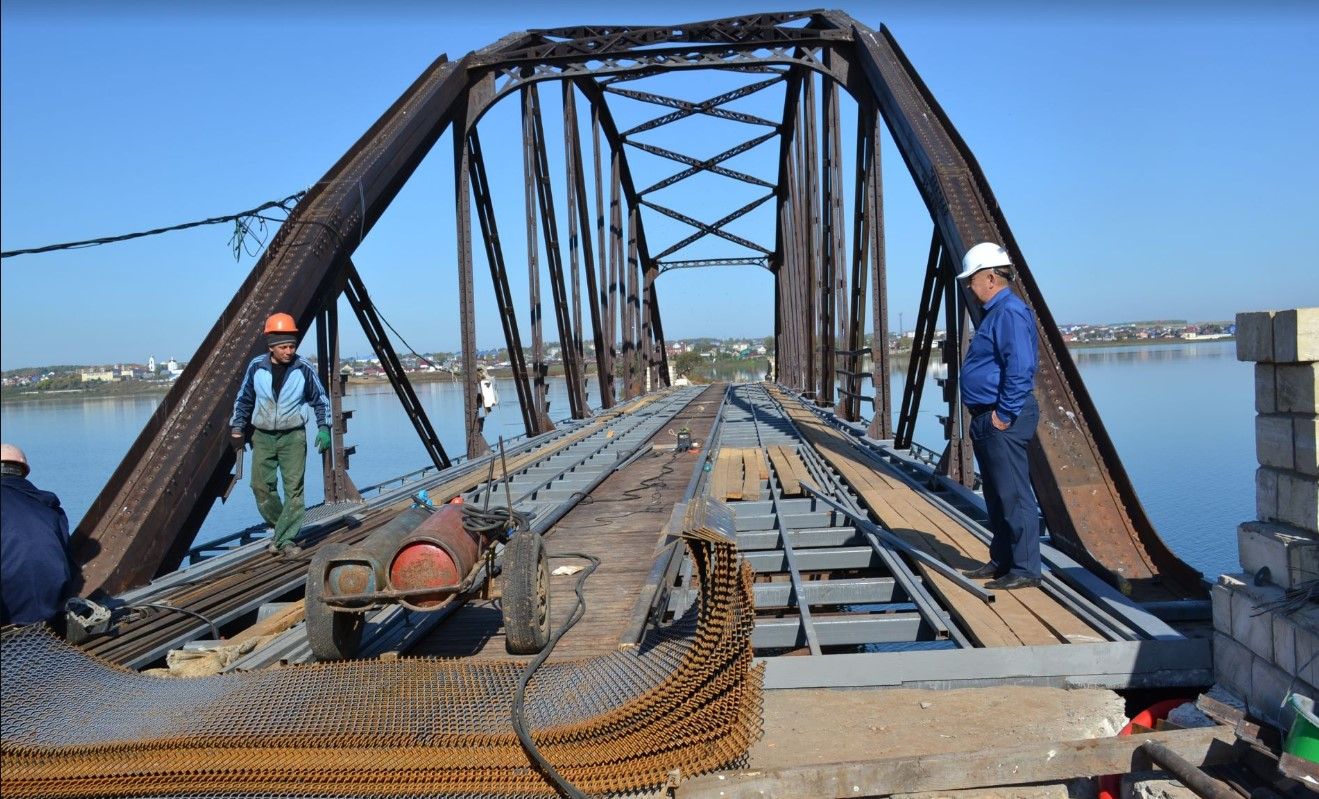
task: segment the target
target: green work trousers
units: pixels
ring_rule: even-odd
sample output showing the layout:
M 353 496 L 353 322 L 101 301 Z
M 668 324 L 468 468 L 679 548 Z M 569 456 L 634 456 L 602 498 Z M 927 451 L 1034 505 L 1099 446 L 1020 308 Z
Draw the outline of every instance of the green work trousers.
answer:
M 304 493 L 305 464 L 307 455 L 307 441 L 305 428 L 297 428 L 292 430 L 271 432 L 253 430 L 251 438 L 252 448 L 252 472 L 251 485 L 260 514 L 266 523 L 273 526 L 272 542 L 278 547 L 282 547 L 295 538 L 300 531 L 305 514 Z M 284 500 L 279 499 L 277 474 L 283 478 Z

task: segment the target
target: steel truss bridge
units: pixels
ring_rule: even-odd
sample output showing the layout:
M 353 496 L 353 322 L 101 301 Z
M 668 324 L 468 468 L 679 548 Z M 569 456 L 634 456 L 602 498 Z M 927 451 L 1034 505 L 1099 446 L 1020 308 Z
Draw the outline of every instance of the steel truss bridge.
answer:
M 957 367 L 980 311 L 953 278 L 963 253 L 979 241 L 1000 242 L 1011 253 L 1019 278 L 1015 287 L 1037 316 L 1041 359 L 1036 392 L 1042 412 L 1038 443 L 1031 452 L 1032 479 L 1055 547 L 1129 593 L 1152 598 L 1200 595 L 1199 575 L 1169 552 L 1148 520 L 1060 335 L 1025 257 L 975 158 L 887 28 L 873 30 L 837 11 L 750 15 L 674 26 L 585 26 L 514 33 L 453 61 L 442 55 L 403 93 L 306 195 L 269 245 L 73 535 L 76 556 L 84 565 L 84 590 L 120 593 L 176 568 L 235 468 L 226 422 L 245 362 L 263 350 L 262 321 L 276 310 L 292 313 L 303 330 L 315 329 L 318 363 L 333 403 L 333 446 L 323 459 L 327 503 L 354 499 L 338 365 L 339 297 L 346 297 L 437 470 L 452 465 L 392 346 L 352 257 L 443 133 L 451 141 L 466 459 L 488 453 L 479 410 L 474 291 L 480 257 L 488 267 L 527 435 L 551 432 L 543 307 L 549 305 L 562 356 L 571 417 L 588 418 L 587 372 L 598 375 L 604 409 L 670 382 L 657 278 L 669 269 L 733 265 L 761 266 L 773 274 L 776 382 L 843 420 L 867 424 L 869 437 L 909 447 L 938 326 L 948 331 L 942 345 L 945 446 L 937 469 L 967 487 L 974 481 L 967 417 L 959 403 Z M 930 215 L 931 231 L 915 338 L 901 401 L 891 396 L 881 141 L 888 134 Z M 497 211 L 519 198 L 493 197 L 480 130 L 488 110 L 503 100 L 520 103 L 528 268 L 511 269 L 504 254 Z M 700 174 L 752 187 L 754 199 L 711 221 L 703 208 L 672 208 L 659 202 L 659 191 Z M 651 132 L 696 116 L 746 125 L 752 136 L 710 157 L 682 153 L 684 141 L 661 146 Z M 683 98 L 636 90 L 634 80 L 692 69 L 741 74 L 746 84 L 711 97 Z M 732 166 L 736 157 L 759 147 L 777 149 L 776 174 L 754 175 Z M 679 171 L 643 186 L 630 162 L 639 152 L 675 163 Z M 769 119 L 735 109 L 735 101 L 761 92 L 782 92 L 782 112 Z M 662 109 L 658 116 L 624 129 L 613 112 L 620 99 Z M 671 219 L 692 230 L 671 244 L 655 244 L 646 233 Z M 546 120 L 540 95 L 558 88 L 563 120 Z M 759 208 L 772 209 L 771 225 L 749 237 L 744 225 Z M 530 308 L 515 308 L 510 283 L 514 277 L 528 281 Z M 564 174 L 551 174 L 547 142 L 563 140 Z M 855 103 L 856 131 L 843 131 L 841 103 Z M 717 241 L 733 254 L 715 257 L 691 247 Z M 856 157 L 844 175 L 844 137 Z M 552 291 L 541 297 L 541 257 Z

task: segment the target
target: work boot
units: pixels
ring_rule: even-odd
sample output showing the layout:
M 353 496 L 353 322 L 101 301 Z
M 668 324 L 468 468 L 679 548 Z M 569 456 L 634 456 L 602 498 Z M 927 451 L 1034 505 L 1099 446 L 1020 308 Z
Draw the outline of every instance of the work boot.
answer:
M 300 546 L 295 543 L 290 542 L 283 546 L 280 551 L 285 558 L 293 558 L 302 554 L 303 550 Z
M 984 587 L 990 590 L 1013 590 L 1025 588 L 1035 588 L 1039 587 L 1041 583 L 1040 579 L 1018 574 L 1009 574 L 1002 577 L 987 582 Z
M 1002 577 L 1007 574 L 1007 570 L 1001 570 L 994 563 L 990 562 L 972 570 L 964 570 L 961 572 L 963 576 L 973 579 L 985 579 Z
M 280 554 L 280 549 L 274 541 L 269 541 L 265 548 L 268 553 L 275 554 Z

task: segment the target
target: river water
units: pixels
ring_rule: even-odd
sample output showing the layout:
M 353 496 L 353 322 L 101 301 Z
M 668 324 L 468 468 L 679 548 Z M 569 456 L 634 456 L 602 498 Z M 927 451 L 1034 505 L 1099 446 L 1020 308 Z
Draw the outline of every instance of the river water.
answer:
M 1251 364 L 1236 361 L 1233 341 L 1174 345 L 1131 346 L 1072 350 L 1087 387 L 1155 528 L 1178 555 L 1209 576 L 1237 570 L 1236 525 L 1255 516 L 1254 482 L 1255 469 L 1253 379 Z M 59 494 L 73 526 L 77 525 L 161 399 L 151 397 L 62 399 L 3 403 L 0 414 L 4 440 L 24 447 L 33 466 L 32 481 Z M 428 464 L 427 457 L 390 386 L 351 385 L 344 406 L 353 410 L 346 442 L 358 448 L 350 463 L 350 474 L 360 487 L 380 482 Z M 457 382 L 416 383 L 416 391 L 450 456 L 463 453 L 461 393 Z M 259 522 L 248 488 L 236 487 L 227 505 L 216 505 L 198 536 L 202 542 Z M 487 439 L 512 438 L 523 432 L 513 383 L 504 380 L 499 387 L 503 401 L 486 423 Z M 946 411 L 936 386 L 927 385 L 915 435 L 916 441 L 937 450 L 943 444 L 936 414 Z M 560 378 L 551 383 L 551 417 L 568 415 L 566 391 Z M 308 464 L 307 503 L 321 502 L 322 490 L 314 460 Z M 904 374 L 894 371 L 893 394 L 900 401 Z M 757 380 L 761 374 L 748 374 L 740 379 Z

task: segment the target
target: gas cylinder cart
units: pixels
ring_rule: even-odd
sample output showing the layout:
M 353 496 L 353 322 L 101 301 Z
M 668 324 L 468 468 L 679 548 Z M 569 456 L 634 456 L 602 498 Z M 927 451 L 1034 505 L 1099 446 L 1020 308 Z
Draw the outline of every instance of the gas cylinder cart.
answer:
M 549 641 L 549 568 L 542 537 L 531 529 L 526 515 L 500 507 L 484 509 L 462 504 L 445 504 L 435 508 L 422 494 L 411 507 L 354 545 L 335 544 L 322 547 L 311 560 L 306 585 L 306 631 L 312 652 L 318 660 L 352 659 L 359 652 L 366 613 L 395 603 L 413 611 L 435 611 L 458 594 L 466 593 L 483 577 L 485 564 L 502 547 L 502 609 L 507 651 L 519 655 L 539 653 Z

